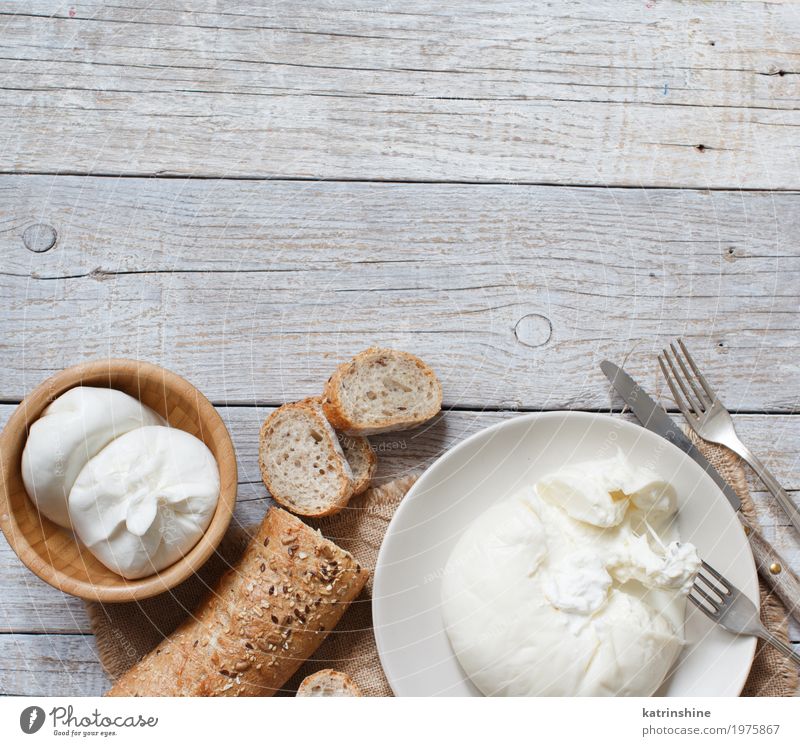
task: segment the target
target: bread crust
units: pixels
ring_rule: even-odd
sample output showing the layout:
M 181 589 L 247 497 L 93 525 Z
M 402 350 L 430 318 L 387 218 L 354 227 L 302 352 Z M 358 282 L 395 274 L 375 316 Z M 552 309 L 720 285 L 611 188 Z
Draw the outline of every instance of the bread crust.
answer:
M 342 450 L 335 432 L 324 414 L 319 397 L 310 397 L 300 401 L 283 405 L 268 416 L 261 428 L 259 438 L 259 464 L 262 480 L 275 501 L 288 510 L 296 514 L 316 518 L 335 514 L 345 507 L 354 493 L 354 487 L 351 470 Z M 338 456 L 340 460 L 341 472 L 339 476 L 339 488 L 337 493 L 331 495 L 328 506 L 317 511 L 301 509 L 298 505 L 291 501 L 277 489 L 272 479 L 264 459 L 268 439 L 272 428 L 277 419 L 292 410 L 301 410 L 310 413 L 317 421 L 330 447 Z
M 349 554 L 288 513 L 274 506 L 268 512 L 238 563 L 231 568 L 188 620 L 118 680 L 105 696 L 272 696 L 327 637 L 351 602 L 359 595 L 370 574 Z
M 353 490 L 351 498 L 362 493 L 369 488 L 377 470 L 378 459 L 367 438 L 362 436 L 350 435 L 343 433 L 337 433 L 340 445 L 342 445 L 342 438 L 346 438 L 353 449 L 358 449 L 368 464 L 366 474 L 359 479 L 355 479 L 355 472 L 353 469 Z M 319 408 L 324 417 L 323 402 L 323 397 L 319 395 L 304 398 L 297 404 L 306 404 Z M 343 454 L 347 461 L 347 455 L 342 446 Z
M 359 495 L 369 488 L 377 470 L 378 459 L 376 454 L 366 437 L 344 434 L 340 437 L 350 441 L 350 447 L 358 449 L 368 465 L 365 474 L 360 479 L 356 479 L 354 470 L 353 496 Z M 344 457 L 348 458 L 346 452 Z
M 423 423 L 440 411 L 442 402 L 442 390 L 440 382 L 431 368 L 419 358 L 409 353 L 388 348 L 371 347 L 359 353 L 350 361 L 340 364 L 326 383 L 322 398 L 322 405 L 325 416 L 335 429 L 350 435 L 370 435 L 412 428 Z M 418 367 L 428 379 L 435 381 L 437 394 L 435 411 L 427 418 L 398 417 L 388 418 L 378 424 L 369 425 L 352 420 L 346 412 L 341 396 L 340 386 L 344 377 L 354 372 L 358 365 L 377 355 L 386 355 L 404 358 Z
M 314 686 L 319 685 L 324 685 L 326 679 L 333 679 L 338 687 L 347 693 L 343 696 L 363 697 L 362 692 L 349 675 L 332 669 L 324 669 L 308 676 L 301 682 L 296 695 L 300 697 L 307 696 L 314 696 L 312 692 Z

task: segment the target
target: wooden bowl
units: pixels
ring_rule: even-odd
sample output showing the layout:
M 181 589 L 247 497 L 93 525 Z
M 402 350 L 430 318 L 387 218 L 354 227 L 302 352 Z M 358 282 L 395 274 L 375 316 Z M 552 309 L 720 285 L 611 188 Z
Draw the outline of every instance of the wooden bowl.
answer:
M 237 493 L 237 469 L 233 444 L 223 421 L 211 403 L 185 379 L 157 365 L 128 359 L 103 359 L 71 367 L 44 381 L 17 407 L 0 436 L 0 526 L 8 542 L 26 566 L 46 582 L 66 593 L 90 600 L 106 602 L 123 602 L 141 600 L 171 589 L 197 571 L 217 548 L 231 520 Z M 26 493 L 21 474 L 21 459 L 30 426 L 56 397 L 78 385 L 115 388 L 133 396 L 165 418 L 171 426 L 181 429 L 201 439 L 216 457 L 220 475 L 220 496 L 212 521 L 200 541 L 180 560 L 157 574 L 136 580 L 125 579 L 104 566 L 68 531 L 41 515 Z

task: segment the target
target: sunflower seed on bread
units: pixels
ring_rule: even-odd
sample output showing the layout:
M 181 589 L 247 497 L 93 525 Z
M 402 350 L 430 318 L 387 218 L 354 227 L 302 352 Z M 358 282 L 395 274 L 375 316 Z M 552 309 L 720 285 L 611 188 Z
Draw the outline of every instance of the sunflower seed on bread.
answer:
M 117 680 L 106 696 L 272 696 L 291 678 L 303 662 L 316 651 L 364 587 L 369 574 L 354 557 L 284 510 L 271 506 L 241 557 L 221 578 L 184 623 Z
M 259 464 L 263 481 L 275 501 L 295 514 L 318 517 L 335 513 L 344 507 L 353 494 L 354 484 L 353 472 L 345 456 L 336 433 L 324 415 L 318 399 L 312 398 L 280 407 L 268 417 L 261 428 L 259 446 Z
M 351 361 L 340 365 L 328 381 L 323 394 L 323 407 L 325 415 L 335 429 L 350 435 L 366 435 L 407 429 L 423 423 L 440 411 L 442 399 L 441 385 L 432 369 L 417 357 L 408 353 L 386 348 L 370 348 L 355 356 Z
M 295 696 L 302 697 L 359 697 L 363 696 L 360 690 L 349 675 L 331 669 L 324 669 L 308 676 L 303 680 Z

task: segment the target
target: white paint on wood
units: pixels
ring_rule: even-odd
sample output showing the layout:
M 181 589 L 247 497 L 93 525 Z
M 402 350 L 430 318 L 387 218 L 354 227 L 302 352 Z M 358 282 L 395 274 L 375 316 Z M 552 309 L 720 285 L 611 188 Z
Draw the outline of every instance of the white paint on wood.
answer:
M 368 0 L 254 3 L 228 13 L 212 0 L 193 4 L 192 10 L 155 7 L 145 0 L 132 0 L 123 6 L 83 1 L 72 9 L 51 0 L 35 0 L 24 8 L 5 2 L 0 47 L 0 116 L 12 125 L 1 151 L 0 170 L 350 179 L 443 180 L 783 189 L 798 187 L 798 56 L 793 40 L 800 36 L 800 17 L 791 3 L 601 2 L 586 0 L 565 5 L 508 0 L 488 5 L 477 0 L 458 0 L 434 9 L 424 0 L 382 3 L 378 8 Z
M 61 697 L 68 696 L 100 696 L 110 687 L 109 679 L 103 671 L 98 659 L 93 637 L 89 635 L 53 634 L 0 634 L 0 695 Z
M 293 183 L 0 176 L 0 192 L 6 215 L 0 238 L 0 293 L 5 300 L 0 329 L 0 399 L 15 400 L 54 371 L 89 358 L 124 355 L 154 361 L 185 375 L 216 403 L 280 403 L 316 393 L 337 364 L 372 343 L 410 349 L 425 358 L 442 377 L 446 404 L 470 408 L 603 408 L 609 406 L 609 388 L 597 365 L 604 358 L 625 361 L 649 388 L 663 389 L 654 354 L 673 337 L 683 335 L 730 408 L 751 411 L 794 411 L 799 402 L 800 372 L 792 349 L 800 345 L 800 310 L 794 289 L 800 282 L 800 213 L 796 194 L 498 186 Z M 27 251 L 20 236 L 30 223 L 51 224 L 58 234 L 56 247 L 42 254 Z

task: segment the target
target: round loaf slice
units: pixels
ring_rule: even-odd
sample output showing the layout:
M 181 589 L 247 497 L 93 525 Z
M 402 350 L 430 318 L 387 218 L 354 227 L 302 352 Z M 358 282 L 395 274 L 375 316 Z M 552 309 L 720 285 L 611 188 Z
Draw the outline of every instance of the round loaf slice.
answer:
M 344 454 L 352 470 L 354 483 L 353 490 L 353 495 L 358 495 L 368 489 L 377 469 L 377 457 L 368 440 L 364 437 L 339 433 L 338 438 Z
M 303 680 L 295 696 L 302 697 L 359 697 L 363 696 L 360 690 L 349 675 L 331 669 L 324 669 L 308 676 Z
M 346 505 L 353 493 L 353 474 L 335 432 L 324 415 L 320 404 L 311 399 L 284 405 L 270 415 L 261 427 L 259 447 L 259 464 L 263 481 L 275 501 L 295 514 L 317 517 L 336 513 Z
M 350 435 L 367 435 L 411 428 L 427 421 L 441 410 L 442 388 L 433 370 L 419 358 L 408 353 L 384 348 L 370 348 L 355 356 L 352 360 L 339 366 L 327 383 L 323 395 L 323 407 L 326 417 L 336 429 Z

